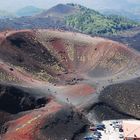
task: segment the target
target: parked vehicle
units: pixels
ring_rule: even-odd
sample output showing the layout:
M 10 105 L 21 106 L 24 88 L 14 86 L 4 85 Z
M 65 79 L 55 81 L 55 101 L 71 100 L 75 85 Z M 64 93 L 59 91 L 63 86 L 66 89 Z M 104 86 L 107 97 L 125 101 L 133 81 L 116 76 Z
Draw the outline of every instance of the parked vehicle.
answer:
M 119 132 L 123 132 L 123 129 L 121 128 L 120 127 Z
M 118 124 L 120 122 L 116 121 L 111 122 L 114 124 Z
M 95 138 L 99 138 L 100 140 L 101 136 L 100 135 L 94 134 L 93 137 Z
M 86 140 L 95 140 L 93 136 L 87 136 L 83 138 Z
M 100 126 L 97 126 L 96 129 L 98 130 L 102 130 L 103 132 L 104 128 Z
M 97 131 L 96 127 L 94 126 L 92 126 L 88 129 L 92 131 Z
M 97 131 L 96 130 L 93 134 L 97 135 L 102 136 L 101 132 Z
M 105 129 L 105 125 L 103 124 L 97 124 L 96 127 L 101 127 Z
M 119 137 L 121 139 L 125 138 L 124 137 L 123 134 L 120 134 Z
M 118 125 L 113 126 L 116 128 L 120 128 L 118 129 L 122 128 L 122 126 L 117 124 Z

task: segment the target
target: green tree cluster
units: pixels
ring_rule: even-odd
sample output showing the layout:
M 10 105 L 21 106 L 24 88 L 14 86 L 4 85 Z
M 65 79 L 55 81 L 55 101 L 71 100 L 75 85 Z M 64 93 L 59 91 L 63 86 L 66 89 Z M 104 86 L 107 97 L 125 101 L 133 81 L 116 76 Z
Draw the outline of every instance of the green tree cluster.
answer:
M 67 25 L 74 28 L 75 29 L 80 31 L 81 32 L 88 34 L 98 35 L 99 34 L 115 34 L 119 31 L 120 31 L 132 28 L 138 26 L 139 24 L 135 22 L 124 17 L 116 16 L 115 15 L 109 16 L 105 16 L 94 10 L 92 10 L 88 8 L 82 6 L 78 6 L 78 8 L 80 8 L 79 12 L 73 15 L 66 17 L 65 20 L 66 25 Z

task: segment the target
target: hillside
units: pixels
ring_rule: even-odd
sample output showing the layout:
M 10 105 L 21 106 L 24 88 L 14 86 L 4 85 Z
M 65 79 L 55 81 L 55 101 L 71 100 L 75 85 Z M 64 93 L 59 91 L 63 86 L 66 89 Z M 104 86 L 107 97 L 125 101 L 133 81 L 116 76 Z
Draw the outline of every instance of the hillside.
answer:
M 79 13 L 69 16 L 65 19 L 66 24 L 69 26 L 79 30 L 80 31 L 89 34 L 99 35 L 102 34 L 115 34 L 119 31 L 125 30 L 138 26 L 139 24 L 124 17 L 118 16 L 105 16 L 96 11 L 87 8 L 79 5 L 80 11 Z

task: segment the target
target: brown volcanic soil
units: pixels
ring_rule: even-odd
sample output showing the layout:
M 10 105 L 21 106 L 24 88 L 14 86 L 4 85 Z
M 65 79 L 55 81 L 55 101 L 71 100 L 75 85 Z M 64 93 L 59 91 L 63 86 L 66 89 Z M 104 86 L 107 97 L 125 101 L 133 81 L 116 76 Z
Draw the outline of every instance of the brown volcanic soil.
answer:
M 89 124 L 94 120 L 101 121 L 105 119 L 135 118 L 140 119 L 139 104 L 139 80 L 137 80 L 140 74 L 140 57 L 139 53 L 128 48 L 123 44 L 102 38 L 95 37 L 93 38 L 86 35 L 75 33 L 51 30 L 23 30 L 19 31 L 14 31 L 4 32 L 0 34 L 0 77 L 1 81 L 0 88 L 0 113 L 2 120 L 1 119 L 2 140 L 43 140 L 47 139 L 54 140 L 56 139 L 61 140 L 66 138 L 69 140 L 78 140 L 85 132 Z

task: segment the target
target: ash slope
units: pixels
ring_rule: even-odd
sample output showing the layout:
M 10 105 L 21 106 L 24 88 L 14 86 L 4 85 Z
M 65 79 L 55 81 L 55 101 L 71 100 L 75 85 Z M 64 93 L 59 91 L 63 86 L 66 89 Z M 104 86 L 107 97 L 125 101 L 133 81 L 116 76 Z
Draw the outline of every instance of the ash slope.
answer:
M 9 108 L 4 108 L 6 102 L 1 102 L 0 107 L 2 115 L 4 114 L 2 126 L 7 126 L 2 137 L 5 140 L 10 140 L 10 138 L 17 140 L 31 140 L 40 139 L 42 140 L 49 139 L 53 140 L 61 136 L 60 140 L 64 138 L 71 139 L 80 139 L 81 135 L 85 132 L 89 124 L 94 120 L 101 121 L 105 119 L 111 119 L 115 118 L 119 119 L 124 118 L 133 118 L 140 119 L 139 108 L 139 83 L 137 80 L 140 74 L 139 70 L 140 66 L 140 57 L 139 52 L 132 50 L 124 45 L 123 44 L 102 38 L 96 37 L 93 38 L 89 36 L 77 33 L 64 32 L 53 30 L 22 30 L 20 31 L 16 31 L 2 32 L 0 35 L 0 63 L 1 83 L 1 100 L 5 99 L 9 101 Z M 10 107 L 16 109 L 13 113 L 9 111 Z M 68 133 L 61 134 L 67 127 Z M 15 108 L 14 103 L 20 105 L 18 109 Z M 22 86 L 22 88 L 16 87 L 17 84 Z M 6 83 L 10 83 L 10 88 Z M 38 102 L 38 96 L 41 97 Z M 55 132 L 56 135 L 51 135 Z
M 140 78 L 136 78 L 134 79 L 123 82 L 110 85 L 104 88 L 101 92 L 98 97 L 98 102 L 93 103 L 90 107 L 89 105 L 86 111 L 87 111 L 88 115 L 94 114 L 94 113 L 96 114 L 96 118 L 98 121 L 114 119 L 121 119 L 119 118 L 126 119 L 131 119 L 131 118 L 140 120 L 140 104 L 139 99 L 140 91 L 139 93 Z

